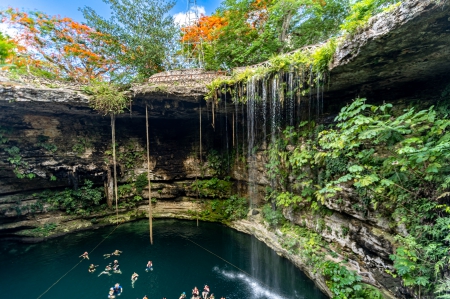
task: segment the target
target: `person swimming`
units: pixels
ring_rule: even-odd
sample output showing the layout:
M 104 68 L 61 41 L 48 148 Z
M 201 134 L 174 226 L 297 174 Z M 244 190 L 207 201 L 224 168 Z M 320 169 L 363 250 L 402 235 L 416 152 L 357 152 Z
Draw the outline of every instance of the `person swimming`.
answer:
M 134 272 L 131 277 L 132 286 L 134 289 L 134 284 L 137 280 L 139 275 L 135 272 Z
M 179 299 L 185 299 L 186 297 L 186 295 L 184 291 L 180 296 Z
M 215 297 L 213 293 L 212 292 L 208 299 L 215 299 Z
M 122 252 L 122 251 L 116 249 L 113 253 L 110 254 L 113 255 L 119 256 Z
M 111 271 L 112 267 L 111 269 L 110 265 L 107 265 L 105 268 L 105 270 L 101 272 L 98 276 L 98 277 L 102 275 L 103 274 L 107 274 L 108 276 L 112 276 L 111 275 L 109 271 Z
M 89 272 L 92 273 L 97 269 L 95 268 L 99 266 L 98 265 L 90 264 L 89 268 L 88 269 Z
M 195 286 L 193 290 L 192 291 L 193 298 L 198 298 L 199 296 L 199 291 L 197 287 Z
M 88 259 L 89 260 L 88 252 L 84 252 L 83 254 L 78 257 L 81 257 L 85 259 Z
M 210 290 L 208 285 L 205 285 L 203 290 L 202 295 L 203 299 L 207 299 L 208 293 L 209 295 Z
M 146 271 L 148 272 L 149 271 L 153 271 L 153 268 L 152 261 L 148 261 L 147 265 L 146 266 Z
M 114 293 L 114 289 L 112 288 L 110 288 L 108 296 L 109 299 L 114 299 L 115 297 Z
M 119 265 L 118 260 L 114 260 L 114 262 L 112 266 L 113 273 L 118 274 L 122 274 L 121 270 L 119 269 Z
M 123 290 L 123 288 L 117 283 L 116 283 L 113 289 L 115 295 L 121 296 L 120 295 L 122 294 Z

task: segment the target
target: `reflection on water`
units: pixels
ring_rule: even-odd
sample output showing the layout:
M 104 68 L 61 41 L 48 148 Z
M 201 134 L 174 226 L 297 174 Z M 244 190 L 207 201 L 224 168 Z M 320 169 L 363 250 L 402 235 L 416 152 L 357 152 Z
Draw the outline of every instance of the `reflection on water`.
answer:
M 120 282 L 124 290 L 119 299 L 129 299 L 141 298 L 145 295 L 152 299 L 160 298 L 177 299 L 183 291 L 189 295 L 195 285 L 201 290 L 205 284 L 209 285 L 216 298 L 223 296 L 229 299 L 278 299 L 303 298 L 322 299 L 326 298 L 303 273 L 255 238 L 235 231 L 219 224 L 201 223 L 198 228 L 195 222 L 171 220 L 159 220 L 154 222 L 154 245 L 149 245 L 148 224 L 145 220 L 121 225 L 109 236 L 114 227 L 108 227 L 96 230 L 72 234 L 42 243 L 29 245 L 2 241 L 0 252 L 0 263 L 2 267 L 0 274 L 1 298 L 37 298 L 80 261 L 79 256 L 85 251 L 89 251 L 90 260 L 84 260 L 64 277 L 46 293 L 41 297 L 58 299 L 107 298 L 109 288 Z M 98 275 L 113 260 L 118 259 L 122 274 Z M 111 253 L 117 249 L 124 252 L 120 255 L 105 259 L 102 254 Z M 145 272 L 145 266 L 150 259 L 153 263 L 153 271 Z M 99 265 L 94 273 L 88 273 L 89 263 Z M 135 272 L 140 275 L 132 288 L 131 275 Z M 106 238 L 96 249 L 92 251 L 104 238 Z

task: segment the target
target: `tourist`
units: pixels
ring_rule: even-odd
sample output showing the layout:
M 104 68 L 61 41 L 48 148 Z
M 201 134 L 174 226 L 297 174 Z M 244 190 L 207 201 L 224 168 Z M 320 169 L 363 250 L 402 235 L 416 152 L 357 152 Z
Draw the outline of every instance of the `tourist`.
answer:
M 213 292 L 208 299 L 215 299 Z
M 186 295 L 184 291 L 180 296 L 179 299 L 185 299 L 186 297 Z
M 118 274 L 122 274 L 122 271 L 120 271 L 119 266 L 119 261 L 117 260 L 115 260 L 112 269 L 113 267 L 113 273 Z
M 110 299 L 114 299 L 115 297 L 114 293 L 114 289 L 112 288 L 111 287 L 109 293 L 108 298 Z
M 199 291 L 197 287 L 195 286 L 193 290 L 192 289 L 192 294 L 194 298 L 198 298 L 199 296 Z
M 105 270 L 101 272 L 98 276 L 101 276 L 103 274 L 108 274 L 106 275 L 110 276 L 112 275 L 108 272 L 112 270 L 111 269 L 110 265 L 107 265 L 105 268 Z
M 209 295 L 210 290 L 208 285 L 205 285 L 203 290 L 202 295 L 203 299 L 207 299 L 208 293 Z
M 133 288 L 134 288 L 134 284 L 137 280 L 139 275 L 135 272 L 134 272 L 131 277 L 132 287 Z
M 98 268 L 98 265 L 90 264 L 88 271 L 91 273 L 93 273 L 96 269 L 97 266 Z
M 147 299 L 149 298 L 145 295 L 142 299 Z
M 123 288 L 117 283 L 116 283 L 113 289 L 115 295 L 121 296 L 120 295 L 122 294 L 123 290 Z
M 153 271 L 152 262 L 153 261 L 148 261 L 147 265 L 146 266 L 146 271 L 148 272 L 149 271 Z
M 78 257 L 83 257 L 84 259 L 88 259 L 89 260 L 88 252 L 84 252 L 83 254 Z
M 114 260 L 114 263 L 112 267 L 113 271 L 113 273 L 120 274 L 122 274 L 121 270 L 119 269 L 119 265 L 118 260 Z
M 115 255 L 118 256 L 123 252 L 116 249 L 112 254 L 111 252 L 111 255 Z

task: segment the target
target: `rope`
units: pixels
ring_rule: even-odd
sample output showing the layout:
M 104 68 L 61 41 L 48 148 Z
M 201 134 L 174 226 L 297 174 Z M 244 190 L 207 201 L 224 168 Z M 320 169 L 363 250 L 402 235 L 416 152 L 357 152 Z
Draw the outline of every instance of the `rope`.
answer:
M 84 259 L 82 259 L 76 264 L 68 271 L 63 275 L 54 283 L 38 297 L 36 298 L 39 299 L 43 296 L 51 289 L 61 280 L 73 270 L 80 264 L 82 263 Z M 118 225 L 102 240 L 89 252 L 89 254 L 91 253 L 101 244 L 118 228 L 120 224 L 116 224 Z

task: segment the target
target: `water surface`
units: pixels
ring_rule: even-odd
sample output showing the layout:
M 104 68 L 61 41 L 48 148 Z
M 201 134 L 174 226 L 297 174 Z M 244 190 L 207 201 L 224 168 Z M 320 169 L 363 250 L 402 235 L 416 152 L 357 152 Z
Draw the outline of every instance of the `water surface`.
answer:
M 0 278 L 1 298 L 37 298 L 56 282 L 41 298 L 46 299 L 107 298 L 109 288 L 117 282 L 125 289 L 119 299 L 141 299 L 145 294 L 151 299 L 163 298 L 178 299 L 182 291 L 190 296 L 192 288 L 196 286 L 201 290 L 207 283 L 217 299 L 223 296 L 229 299 L 289 299 L 294 298 L 323 299 L 327 298 L 303 273 L 285 259 L 278 256 L 275 252 L 253 237 L 236 231 L 219 224 L 200 222 L 199 228 L 194 221 L 159 220 L 154 222 L 154 245 L 149 245 L 148 222 L 144 221 L 122 224 L 111 234 L 114 227 L 107 227 L 92 231 L 76 233 L 36 244 L 21 244 L 3 241 L 1 245 L 0 266 L 1 264 Z M 112 261 L 118 259 L 122 274 L 98 275 L 108 263 Z M 120 256 L 104 259 L 103 254 L 112 252 L 116 249 L 124 251 Z M 90 252 L 90 261 L 85 260 L 80 263 L 78 256 L 85 251 Z M 133 288 L 130 279 L 134 271 L 140 276 Z M 99 266 L 93 274 L 86 270 L 91 262 Z M 152 260 L 154 271 L 146 272 L 145 267 L 148 260 Z M 74 266 L 77 266 L 58 282 L 57 281 Z M 107 237 L 92 253 L 91 251 L 106 237 Z

